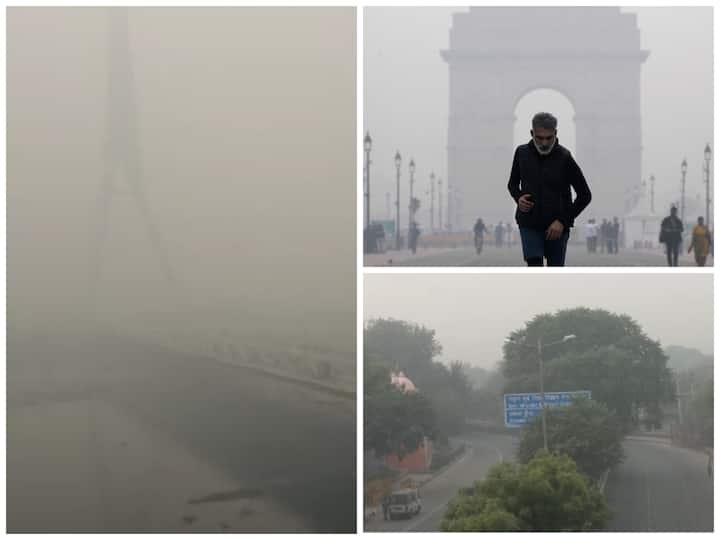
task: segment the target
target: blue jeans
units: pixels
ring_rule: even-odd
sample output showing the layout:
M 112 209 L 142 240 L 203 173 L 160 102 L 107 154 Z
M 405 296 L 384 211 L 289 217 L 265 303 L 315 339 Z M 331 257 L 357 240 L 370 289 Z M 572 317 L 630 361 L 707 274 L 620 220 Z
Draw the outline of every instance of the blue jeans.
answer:
M 558 240 L 545 240 L 545 231 L 520 227 L 520 234 L 523 252 L 523 257 L 529 266 L 543 266 L 543 259 L 547 259 L 547 266 L 564 266 L 566 253 L 567 244 L 569 237 L 569 230 L 566 229 Z

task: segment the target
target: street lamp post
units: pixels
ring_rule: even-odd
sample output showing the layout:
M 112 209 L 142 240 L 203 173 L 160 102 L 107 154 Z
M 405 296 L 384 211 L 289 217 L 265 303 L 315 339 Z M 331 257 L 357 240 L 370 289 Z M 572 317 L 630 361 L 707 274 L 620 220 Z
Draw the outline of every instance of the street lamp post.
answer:
M 542 354 L 543 348 L 542 339 L 538 337 L 537 344 L 537 351 L 539 366 L 540 389 L 541 397 L 541 417 L 543 440 L 543 445 L 545 450 L 548 451 L 547 433 L 546 410 L 544 384 L 544 363 Z
M 544 385 L 544 363 L 542 354 L 544 348 L 567 342 L 576 338 L 575 334 L 571 334 L 565 336 L 560 340 L 543 345 L 542 338 L 538 338 L 537 343 L 537 352 L 539 364 L 540 385 L 541 401 L 541 417 L 544 449 L 548 451 L 547 430 L 546 411 Z
M 534 349 L 537 355 L 539 372 L 539 381 L 541 404 L 541 420 L 543 440 L 543 448 L 548 451 L 547 428 L 544 381 L 544 368 L 543 353 L 544 349 L 575 339 L 577 335 L 571 334 L 565 336 L 561 339 L 544 345 L 541 337 L 539 337 L 535 345 L 529 345 L 525 343 L 514 342 L 529 349 Z
M 434 172 L 431 172 L 430 177 L 430 192 L 429 190 L 430 198 L 430 229 L 431 233 L 434 233 L 435 226 L 434 225 L 434 215 L 435 211 L 434 207 L 435 197 L 435 177 Z
M 685 157 L 681 164 L 682 181 L 681 184 L 682 188 L 681 189 L 681 220 L 684 225 L 685 222 L 684 216 L 685 206 L 685 189 L 687 166 L 687 162 Z
M 454 187 L 448 179 L 446 188 L 447 194 L 446 231 L 451 232 L 452 230 L 452 222 L 454 218 L 454 195 L 453 191 Z
M 411 230 L 414 219 L 413 191 L 415 164 L 414 159 L 411 158 L 409 165 L 410 178 L 409 185 L 409 204 L 408 221 L 409 219 L 408 231 Z
M 400 251 L 400 178 L 401 156 L 397 150 L 394 160 L 395 160 L 396 172 L 396 232 L 396 250 Z
M 655 179 L 654 175 L 651 174 L 649 181 L 650 181 L 650 205 L 651 213 L 655 214 L 654 213 L 654 187 Z
M 711 228 L 710 223 L 710 197 L 709 193 L 710 183 L 710 169 L 711 149 L 709 143 L 707 143 L 704 151 L 705 163 L 705 172 L 706 194 L 706 210 L 705 223 L 709 230 Z
M 444 231 L 443 218 L 443 199 L 442 195 L 443 195 L 442 189 L 443 183 L 442 179 L 438 179 L 438 200 L 439 222 L 439 227 L 441 232 Z
M 366 230 L 370 225 L 371 216 L 370 211 L 370 154 L 372 143 L 372 141 L 368 131 L 364 139 L 365 163 L 366 187 L 366 193 L 365 191 L 366 199 Z

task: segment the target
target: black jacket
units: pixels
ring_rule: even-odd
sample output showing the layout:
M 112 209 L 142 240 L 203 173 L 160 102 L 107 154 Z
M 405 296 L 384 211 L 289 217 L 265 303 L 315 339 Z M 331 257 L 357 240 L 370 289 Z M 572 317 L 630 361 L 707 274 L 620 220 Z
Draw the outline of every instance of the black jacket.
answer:
M 682 233 L 684 229 L 682 222 L 677 216 L 674 217 L 671 215 L 664 218 L 661 223 L 661 229 L 659 241 L 662 243 L 673 244 L 678 244 L 682 242 Z
M 567 229 L 573 226 L 574 220 L 591 201 L 591 193 L 581 170 L 573 158 L 569 150 L 561 146 L 557 140 L 551 152 L 545 156 L 540 155 L 532 140 L 527 144 L 518 146 L 515 152 L 508 187 L 511 196 L 517 202 L 520 196 L 528 193 L 533 196 L 534 207 L 527 213 L 516 211 L 516 220 L 519 226 L 543 231 L 557 218 Z M 572 201 L 571 186 L 577 195 Z

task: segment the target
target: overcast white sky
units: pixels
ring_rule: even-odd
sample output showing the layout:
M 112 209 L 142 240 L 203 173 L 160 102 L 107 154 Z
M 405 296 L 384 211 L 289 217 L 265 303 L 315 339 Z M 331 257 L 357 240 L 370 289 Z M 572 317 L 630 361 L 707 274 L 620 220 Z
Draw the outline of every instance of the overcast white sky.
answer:
M 678 345 L 696 348 L 707 354 L 713 354 L 713 284 L 711 275 L 621 274 L 552 274 L 548 275 L 508 274 L 404 274 L 367 274 L 364 278 L 364 320 L 381 317 L 412 321 L 436 330 L 437 338 L 444 348 L 442 361 L 458 360 L 487 368 L 493 367 L 500 358 L 503 341 L 512 331 L 523 327 L 534 315 L 580 306 L 603 309 L 629 315 L 639 323 L 650 338 L 660 341 L 663 346 Z
M 424 200 L 431 170 L 446 179 L 446 153 L 448 102 L 448 68 L 438 51 L 448 48 L 452 13 L 468 9 L 443 7 L 439 8 L 365 8 L 364 13 L 364 126 L 373 136 L 371 206 L 374 218 L 386 218 L 386 192 L 395 193 L 393 156 L 398 148 L 406 163 L 415 158 L 417 189 Z M 704 191 L 701 169 L 705 144 L 713 139 L 712 8 L 625 8 L 621 11 L 637 13 L 642 48 L 652 51 L 641 70 L 642 111 L 643 179 L 655 175 L 656 206 L 663 207 L 680 196 L 680 161 L 687 155 L 688 164 L 686 195 L 691 200 Z M 518 104 L 517 118 L 528 118 L 539 110 L 551 110 L 558 115 L 560 140 L 572 150 L 574 146 L 573 108 L 567 98 L 553 91 L 541 90 L 529 94 Z M 521 125 L 519 120 L 515 128 L 516 145 L 529 140 L 529 125 Z M 428 203 L 425 199 L 418 214 L 421 225 L 428 222 Z
M 155 222 L 165 240 L 170 261 L 186 295 L 204 306 L 216 302 L 245 304 L 245 295 L 294 305 L 351 313 L 355 306 L 356 154 L 356 9 L 352 8 L 129 8 L 128 18 L 129 59 L 134 79 L 131 91 L 136 102 L 137 143 L 143 183 Z M 108 101 L 108 29 L 112 10 L 105 8 L 9 8 L 7 21 L 8 295 L 13 315 L 25 310 L 33 316 L 56 311 L 63 315 L 83 297 L 90 273 L 91 249 L 99 227 L 98 191 L 105 168 L 103 145 L 107 135 L 106 108 L 125 111 L 122 100 Z M 165 284 L 124 177 L 118 176 L 111 203 L 108 239 L 104 247 L 103 297 L 110 308 L 161 310 L 178 295 Z

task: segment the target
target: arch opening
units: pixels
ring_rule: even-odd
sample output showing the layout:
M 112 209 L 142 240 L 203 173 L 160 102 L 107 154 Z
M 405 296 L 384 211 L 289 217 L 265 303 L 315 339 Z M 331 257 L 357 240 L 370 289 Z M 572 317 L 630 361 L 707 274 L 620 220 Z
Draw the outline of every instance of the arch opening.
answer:
M 576 111 L 571 101 L 562 93 L 556 90 L 548 88 L 539 88 L 527 92 L 518 100 L 514 112 L 515 117 L 513 137 L 514 146 L 527 143 L 530 139 L 530 133 L 532 117 L 538 112 L 551 112 L 558 120 L 558 140 L 576 156 L 576 130 L 575 117 Z

